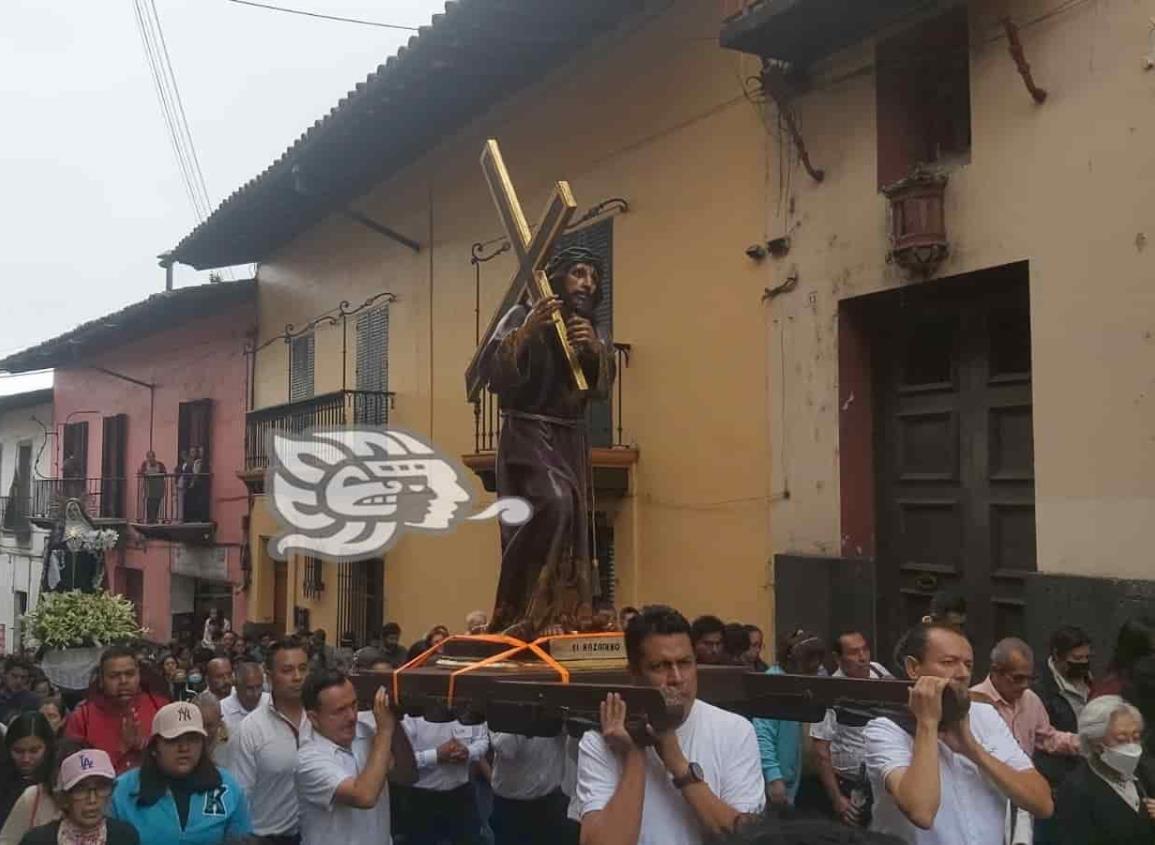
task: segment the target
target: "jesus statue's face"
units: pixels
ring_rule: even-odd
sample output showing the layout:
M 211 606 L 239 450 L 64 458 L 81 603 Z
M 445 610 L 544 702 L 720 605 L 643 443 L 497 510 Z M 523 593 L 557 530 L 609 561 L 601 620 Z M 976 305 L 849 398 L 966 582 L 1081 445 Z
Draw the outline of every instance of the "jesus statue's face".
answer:
M 571 310 L 582 317 L 592 320 L 594 313 L 594 302 L 599 284 L 597 271 L 592 265 L 584 263 L 576 263 L 570 267 L 563 280 L 563 298 Z

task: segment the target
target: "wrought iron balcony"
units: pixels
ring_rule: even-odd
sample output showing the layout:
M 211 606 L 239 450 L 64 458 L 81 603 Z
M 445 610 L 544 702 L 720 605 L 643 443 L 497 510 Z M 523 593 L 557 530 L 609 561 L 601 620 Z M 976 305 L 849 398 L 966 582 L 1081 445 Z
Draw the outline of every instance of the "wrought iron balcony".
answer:
M 126 480 L 122 478 L 102 478 L 69 477 L 33 479 L 31 501 L 28 516 L 32 523 L 42 527 L 50 527 L 58 518 L 63 511 L 63 504 L 70 499 L 78 499 L 89 517 L 96 523 L 122 523 L 126 521 L 125 497 Z
M 638 460 L 638 447 L 625 442 L 623 418 L 625 372 L 628 368 L 631 348 L 630 344 L 615 342 L 616 377 L 611 396 L 590 403 L 587 413 L 587 423 L 592 451 L 591 460 L 594 471 L 594 481 L 600 493 L 625 493 L 628 486 L 628 467 Z M 473 404 L 474 422 L 474 453 L 463 456 L 463 462 L 481 478 L 486 490 L 495 491 L 495 459 L 501 431 L 501 417 L 498 397 L 485 389 Z
M 246 415 L 245 464 L 241 476 L 252 489 L 259 490 L 263 483 L 263 475 L 268 466 L 271 435 L 275 433 L 300 434 L 314 427 L 375 426 L 387 424 L 394 397 L 392 392 L 358 390 L 342 390 L 294 402 L 253 410 Z
M 186 542 L 207 542 L 212 539 L 215 529 L 215 522 L 212 511 L 212 475 L 207 473 L 138 474 L 133 527 L 138 533 L 148 537 Z

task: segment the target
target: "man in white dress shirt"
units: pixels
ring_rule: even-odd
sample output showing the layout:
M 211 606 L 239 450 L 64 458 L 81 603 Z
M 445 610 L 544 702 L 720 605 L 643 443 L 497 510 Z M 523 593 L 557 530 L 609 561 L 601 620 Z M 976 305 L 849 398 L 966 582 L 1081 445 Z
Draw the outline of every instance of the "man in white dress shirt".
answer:
M 387 776 L 390 766 L 395 719 L 384 688 L 378 688 L 373 704 L 373 727 L 358 719 L 356 690 L 343 672 L 330 670 L 311 675 L 303 688 L 302 700 L 313 729 L 311 737 L 301 747 L 296 773 L 296 784 L 300 805 L 301 845 L 389 845 L 391 838 Z
M 296 638 L 287 638 L 272 644 L 267 659 L 273 693 L 268 702 L 257 707 L 241 724 L 235 746 L 230 752 L 237 779 L 249 797 L 254 833 L 266 845 L 299 845 L 298 802 L 295 780 L 298 748 L 311 731 L 301 699 L 303 685 L 308 672 L 308 653 Z
M 260 705 L 267 703 L 270 699 L 270 694 L 264 691 L 265 681 L 265 673 L 260 663 L 250 660 L 241 660 L 236 664 L 235 681 L 232 692 L 221 701 L 221 713 L 225 729 L 231 739 L 235 739 L 239 732 L 241 722 Z
M 953 724 L 943 725 L 942 695 L 947 685 L 954 685 L 965 694 L 971 679 L 974 652 L 963 632 L 944 623 L 924 622 L 909 630 L 896 651 L 909 678 L 917 681 L 910 694 L 910 707 L 914 720 L 913 734 L 888 718 L 873 719 L 866 727 L 866 765 L 874 796 L 872 830 L 893 834 L 911 845 L 987 845 L 1004 842 L 1008 800 L 1038 818 L 1048 818 L 1054 810 L 1049 783 L 1036 771 L 997 712 L 988 704 L 973 702 L 968 716 Z
M 840 724 L 835 709 L 827 709 L 824 721 L 810 725 L 818 772 L 836 817 L 848 825 L 864 827 L 869 825 L 872 800 L 869 783 L 865 775 L 865 725 Z M 832 645 L 839 665 L 832 676 L 859 679 L 883 679 L 893 677 L 882 665 L 871 661 L 871 649 L 865 635 L 856 630 L 845 630 L 836 634 Z
M 456 845 L 475 845 L 479 840 L 481 825 L 474 789 L 470 781 L 470 764 L 484 757 L 490 747 L 486 724 L 468 726 L 456 721 L 445 723 L 433 723 L 419 717 L 405 716 L 402 725 L 415 754 L 419 778 L 410 793 L 409 835 L 406 841 L 412 845 L 437 845 L 446 840 Z
M 490 823 L 497 845 L 556 845 L 565 835 L 566 812 L 569 800 L 561 790 L 566 748 L 567 735 L 563 732 L 554 738 L 530 737 L 490 731 L 490 740 L 493 756 L 491 785 L 494 793 L 493 811 Z
M 625 728 L 626 706 L 618 694 L 610 694 L 601 706 L 601 731 L 587 731 L 580 743 L 576 793 L 583 845 L 695 845 L 733 830 L 741 820 L 764 810 L 765 796 L 758 744 L 750 721 L 697 699 L 697 665 L 688 622 L 679 612 L 665 606 L 650 606 L 630 621 L 625 636 L 628 664 L 635 681 L 659 688 L 668 705 L 686 714 L 680 726 L 656 736 L 653 748 L 638 747 Z

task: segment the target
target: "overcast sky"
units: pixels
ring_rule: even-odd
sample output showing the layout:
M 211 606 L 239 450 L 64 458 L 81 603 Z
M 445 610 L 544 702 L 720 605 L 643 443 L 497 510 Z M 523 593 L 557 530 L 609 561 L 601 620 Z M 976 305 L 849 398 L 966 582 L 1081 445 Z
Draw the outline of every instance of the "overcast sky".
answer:
M 5 293 L 0 314 L 0 355 L 15 352 L 163 289 L 164 278 L 155 256 L 175 245 L 197 222 L 184 188 L 161 113 L 136 22 L 133 0 L 5 0 L 0 44 L 0 289 Z M 249 7 L 225 0 L 154 0 L 213 206 L 266 167 L 307 128 L 414 33 L 316 19 Z M 410 26 L 426 25 L 444 0 L 270 0 L 275 5 Z M 207 281 L 207 275 L 178 266 L 177 286 Z

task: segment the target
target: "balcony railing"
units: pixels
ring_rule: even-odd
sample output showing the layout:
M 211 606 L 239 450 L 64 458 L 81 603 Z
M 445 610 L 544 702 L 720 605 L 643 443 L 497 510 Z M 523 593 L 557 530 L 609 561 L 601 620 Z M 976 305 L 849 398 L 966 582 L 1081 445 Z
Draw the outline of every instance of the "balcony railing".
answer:
M 394 394 L 382 391 L 342 390 L 298 401 L 251 411 L 246 417 L 245 454 L 245 472 L 258 472 L 267 469 L 269 461 L 269 440 L 272 433 L 300 434 L 313 427 L 376 426 L 387 424 Z
M 611 396 L 591 402 L 587 411 L 587 421 L 591 448 L 616 448 L 628 446 L 623 435 L 624 371 L 628 368 L 631 345 L 623 343 L 614 343 L 615 353 L 616 377 Z M 484 390 L 477 401 L 473 402 L 474 410 L 475 440 L 474 453 L 480 455 L 496 451 L 500 436 L 501 418 L 498 397 L 488 390 Z
M 138 474 L 135 508 L 135 523 L 146 526 L 167 525 L 204 524 L 212 521 L 211 502 L 211 473 L 181 473 L 161 474 Z
M 125 520 L 125 478 L 93 478 L 74 477 L 64 478 L 33 479 L 32 496 L 29 519 L 52 520 L 57 518 L 65 501 L 72 498 L 79 499 L 89 517 L 116 520 Z

